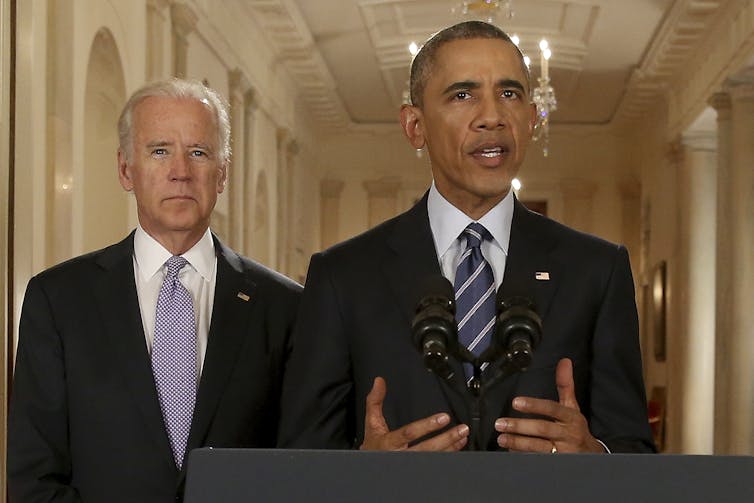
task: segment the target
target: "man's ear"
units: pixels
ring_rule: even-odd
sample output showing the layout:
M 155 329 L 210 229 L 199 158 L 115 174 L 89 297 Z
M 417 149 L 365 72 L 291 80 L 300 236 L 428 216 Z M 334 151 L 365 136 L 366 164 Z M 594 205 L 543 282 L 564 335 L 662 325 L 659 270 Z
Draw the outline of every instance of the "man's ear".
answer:
M 121 185 L 125 191 L 129 192 L 133 190 L 134 184 L 131 175 L 131 170 L 128 161 L 124 152 L 120 149 L 118 149 L 117 157 L 118 165 L 118 173 L 119 181 Z
M 416 150 L 423 148 L 426 142 L 424 130 L 422 111 L 418 107 L 405 104 L 400 108 L 400 119 L 404 132 L 410 143 Z
M 223 192 L 226 186 L 227 182 L 228 167 L 230 163 L 229 161 L 222 161 L 222 162 L 219 168 L 220 173 L 217 182 L 217 193 L 219 194 Z

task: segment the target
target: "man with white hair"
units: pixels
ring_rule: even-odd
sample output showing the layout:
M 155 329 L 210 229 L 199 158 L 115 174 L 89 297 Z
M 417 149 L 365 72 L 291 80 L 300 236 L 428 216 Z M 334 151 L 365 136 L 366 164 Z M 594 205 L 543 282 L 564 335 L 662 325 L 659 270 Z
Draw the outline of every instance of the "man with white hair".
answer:
M 127 501 L 152 502 L 181 500 L 188 451 L 197 447 L 271 447 L 275 444 L 283 363 L 289 350 L 289 336 L 300 297 L 300 285 L 243 257 L 222 244 L 209 230 L 211 212 L 226 182 L 230 153 L 230 128 L 226 103 L 217 93 L 198 82 L 174 79 L 146 85 L 129 98 L 119 121 L 118 177 L 123 188 L 136 196 L 138 228 L 119 243 L 53 267 L 30 279 L 20 321 L 20 336 L 9 422 L 8 476 L 11 501 Z

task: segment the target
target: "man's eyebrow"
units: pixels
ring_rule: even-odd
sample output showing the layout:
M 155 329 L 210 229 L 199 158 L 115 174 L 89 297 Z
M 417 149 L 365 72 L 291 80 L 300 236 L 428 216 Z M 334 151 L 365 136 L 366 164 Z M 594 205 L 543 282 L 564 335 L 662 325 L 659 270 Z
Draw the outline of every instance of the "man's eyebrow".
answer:
M 481 85 L 479 82 L 467 80 L 469 81 L 461 81 L 453 83 L 443 90 L 443 95 L 454 91 L 473 89 L 478 89 Z M 514 88 L 519 90 L 522 92 L 526 92 L 525 87 L 519 80 L 513 79 L 502 79 L 497 82 L 497 86 L 501 88 Z
M 172 145 L 172 142 L 171 142 L 164 140 L 158 140 L 147 143 L 146 146 L 148 148 L 163 147 Z
M 209 151 L 213 150 L 209 144 L 199 143 L 194 143 L 187 146 L 190 148 L 200 148 Z
M 473 81 L 460 81 L 451 84 L 445 89 L 444 89 L 442 94 L 446 94 L 450 92 L 461 90 L 476 89 L 480 87 L 480 83 Z
M 522 92 L 525 92 L 525 88 L 523 84 L 519 81 L 515 79 L 501 79 L 498 83 L 498 87 L 505 88 L 514 88 L 518 89 Z

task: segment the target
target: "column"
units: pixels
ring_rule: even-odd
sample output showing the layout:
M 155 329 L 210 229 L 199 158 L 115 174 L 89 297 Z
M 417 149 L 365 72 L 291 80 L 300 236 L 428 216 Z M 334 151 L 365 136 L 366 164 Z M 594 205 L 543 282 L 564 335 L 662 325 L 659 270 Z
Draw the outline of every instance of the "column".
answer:
M 563 194 L 564 206 L 564 223 L 569 226 L 584 232 L 591 232 L 592 225 L 593 203 L 594 196 L 597 186 L 594 182 L 581 179 L 565 179 L 560 182 L 560 187 Z
M 621 231 L 622 241 L 628 249 L 630 254 L 630 259 L 635 285 L 638 285 L 640 266 L 640 244 L 641 222 L 641 183 L 636 179 L 628 179 L 620 182 L 618 186 L 621 202 Z
M 166 72 L 164 60 L 166 44 L 165 43 L 165 30 L 167 19 L 167 8 L 169 4 L 168 0 L 147 0 L 146 33 L 147 40 L 146 49 L 146 69 L 145 73 L 147 81 L 157 80 L 166 76 Z
M 727 275 L 731 284 L 729 345 L 731 357 L 729 372 L 733 379 L 730 384 L 731 423 L 729 442 L 731 454 L 754 454 L 754 362 L 754 271 L 754 76 L 750 70 L 748 75 L 729 85 L 731 98 L 729 170 L 729 187 L 724 187 L 722 196 L 730 199 L 730 215 L 727 226 L 730 236 L 731 261 L 727 265 L 730 270 Z
M 243 249 L 246 208 L 246 200 L 244 196 L 246 153 L 245 143 L 247 137 L 245 129 L 246 124 L 244 94 L 250 86 L 240 70 L 235 69 L 228 72 L 229 100 L 230 110 L 232 159 L 228 172 L 228 183 L 226 187 L 229 205 L 229 243 L 232 248 L 239 250 Z
M 289 275 L 293 274 L 292 267 L 293 238 L 295 234 L 294 227 L 294 215 L 296 215 L 296 202 L 293 195 L 295 163 L 299 150 L 297 142 L 291 137 L 291 133 L 286 129 L 279 129 L 278 134 L 278 181 L 277 185 L 278 195 L 278 240 L 277 244 L 278 266 L 279 271 Z
M 378 180 L 365 181 L 363 184 L 368 196 L 368 227 L 371 228 L 380 223 L 396 215 L 397 211 L 398 192 L 402 185 L 400 179 L 392 177 L 386 177 Z
M 675 208 L 675 214 L 666 220 L 673 227 L 674 232 L 662 237 L 671 244 L 669 248 L 663 255 L 666 260 L 665 283 L 665 317 L 664 328 L 659 328 L 665 331 L 665 363 L 666 405 L 665 450 L 669 452 L 682 452 L 683 428 L 684 394 L 687 388 L 685 377 L 687 352 L 685 335 L 687 328 L 685 314 L 686 298 L 685 265 L 687 261 L 687 248 L 681 244 L 683 240 L 679 222 L 685 221 L 683 199 L 678 195 L 683 193 L 683 189 L 678 187 L 685 160 L 685 152 L 679 138 L 666 145 L 663 168 L 669 171 L 673 177 L 667 179 L 674 181 L 676 186 L 673 190 L 676 204 L 666 206 L 665 212 Z M 658 321 L 654 317 L 657 313 L 653 308 L 653 323 L 652 337 L 658 337 Z M 657 286 L 654 267 L 650 279 L 650 287 L 653 296 Z M 649 344 L 654 348 L 658 340 L 652 339 Z
M 339 228 L 340 196 L 345 183 L 341 180 L 323 179 L 320 183 L 320 239 L 321 249 L 326 249 L 339 241 Z
M 173 75 L 180 78 L 186 77 L 187 69 L 188 42 L 187 38 L 190 33 L 195 30 L 198 18 L 191 8 L 184 4 L 178 3 L 173 3 L 170 10 L 172 27 L 173 67 Z
M 708 102 L 717 112 L 717 157 L 716 224 L 715 242 L 716 248 L 715 305 L 715 401 L 714 450 L 716 454 L 726 454 L 732 452 L 731 437 L 732 406 L 736 398 L 731 396 L 731 310 L 732 269 L 730 265 L 733 259 L 732 254 L 730 229 L 732 213 L 729 194 L 730 184 L 731 100 L 729 93 L 722 92 L 712 95 Z
M 683 161 L 679 171 L 679 247 L 683 249 L 684 262 L 679 268 L 683 322 L 685 329 L 681 334 L 684 358 L 683 365 L 683 405 L 680 423 L 682 430 L 681 440 L 682 452 L 689 454 L 712 454 L 714 441 L 715 323 L 715 282 L 716 254 L 715 246 L 710 242 L 716 231 L 716 193 L 717 147 L 716 132 L 684 133 L 682 140 L 684 151 Z
M 254 200 L 254 168 L 256 164 L 254 159 L 255 149 L 255 140 L 258 105 L 257 97 L 253 89 L 249 89 L 244 94 L 243 101 L 244 113 L 243 117 L 244 123 L 244 139 L 243 152 L 244 164 L 243 168 L 244 176 L 242 183 L 243 188 L 244 200 L 248 202 L 245 206 L 243 221 L 243 240 L 244 246 L 242 249 L 244 254 L 250 254 L 253 246 L 253 223 L 250 218 L 252 205 Z

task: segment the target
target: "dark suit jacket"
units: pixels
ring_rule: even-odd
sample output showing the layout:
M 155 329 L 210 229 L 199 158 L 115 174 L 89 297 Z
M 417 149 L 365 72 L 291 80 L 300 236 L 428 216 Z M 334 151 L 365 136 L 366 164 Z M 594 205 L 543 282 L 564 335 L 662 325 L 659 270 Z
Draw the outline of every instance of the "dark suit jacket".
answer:
M 20 338 L 9 418 L 8 479 L 12 502 L 60 501 L 111 502 L 164 502 L 180 500 L 184 475 L 175 466 L 160 410 L 144 336 L 134 278 L 133 233 L 124 241 L 99 251 L 73 259 L 41 273 L 29 281 L 20 322 Z M 276 437 L 283 364 L 287 355 L 301 287 L 292 281 L 231 251 L 216 239 L 217 269 L 214 305 L 205 358 L 187 450 L 202 446 L 233 447 L 274 447 Z
M 388 387 L 383 412 L 390 429 L 442 411 L 450 413 L 455 423 L 471 424 L 469 411 L 462 394 L 452 393 L 438 377 L 425 371 L 420 354 L 413 344 L 409 326 L 421 293 L 415 289 L 428 276 L 441 274 L 428 220 L 426 196 L 413 209 L 357 237 L 312 257 L 294 336 L 295 346 L 286 370 L 279 441 L 282 447 L 351 448 L 363 442 L 365 399 L 375 376 L 384 376 Z M 544 335 L 528 371 L 506 379 L 488 393 L 478 433 L 482 447 L 497 449 L 494 421 L 497 417 L 518 415 L 511 408 L 512 397 L 526 395 L 558 400 L 554 371 L 559 358 L 572 358 L 578 402 L 593 435 L 606 443 L 613 451 L 654 451 L 646 411 L 633 284 L 626 249 L 570 229 L 530 211 L 516 201 L 505 273 L 500 292 L 503 298 L 521 294 L 533 298 L 543 319 Z M 550 281 L 535 280 L 535 272 L 549 272 Z M 458 366 L 456 377 L 464 375 Z

